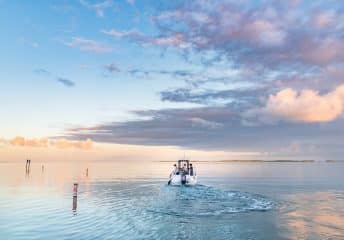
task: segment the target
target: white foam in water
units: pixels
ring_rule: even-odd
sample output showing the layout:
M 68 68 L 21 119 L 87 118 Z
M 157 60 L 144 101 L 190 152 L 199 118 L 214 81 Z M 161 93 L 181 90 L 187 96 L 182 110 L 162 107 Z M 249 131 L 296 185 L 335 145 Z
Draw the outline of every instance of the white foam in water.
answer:
M 251 211 L 265 211 L 271 209 L 273 205 L 272 201 L 260 195 L 243 192 L 233 191 L 224 191 L 211 187 L 202 185 L 198 185 L 193 187 L 176 187 L 166 186 L 162 188 L 159 194 L 152 199 L 152 203 L 148 209 L 150 211 L 154 213 L 188 217 L 207 216 L 214 216 L 223 214 L 227 214 Z

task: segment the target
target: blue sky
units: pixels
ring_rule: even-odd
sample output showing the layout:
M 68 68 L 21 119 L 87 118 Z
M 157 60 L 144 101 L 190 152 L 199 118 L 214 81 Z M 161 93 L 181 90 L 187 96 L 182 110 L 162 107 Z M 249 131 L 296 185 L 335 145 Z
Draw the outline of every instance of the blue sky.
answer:
M 290 158 L 340 158 L 343 153 L 344 74 L 343 69 L 344 48 L 343 37 L 343 3 L 339 1 L 304 1 L 300 0 L 280 1 L 147 1 L 82 0 L 68 1 L 37 1 L 33 4 L 27 1 L 11 1 L 1 0 L 0 5 L 0 63 L 2 67 L 0 95 L 0 138 L 7 142 L 19 135 L 29 139 L 62 137 L 71 141 L 83 141 L 88 138 L 97 143 L 120 144 L 147 146 L 172 146 L 207 151 L 236 151 L 253 152 Z
M 104 29 L 115 27 L 125 29 L 138 26 L 148 32 L 153 31 L 149 19 L 149 7 L 143 8 L 141 12 L 134 6 L 124 1 L 113 3 L 111 8 L 104 9 L 104 17 L 98 16 L 95 10 L 84 6 L 81 2 L 51 2 L 41 1 L 34 4 L 27 2 L 3 1 L 1 9 L 1 28 L 4 34 L 1 40 L 1 48 L 2 56 L 0 60 L 4 70 L 1 74 L 2 84 L 2 98 L 6 105 L 3 114 L 10 125 L 14 125 L 20 132 L 5 127 L 6 136 L 11 136 L 19 134 L 29 135 L 33 137 L 38 133 L 45 136 L 60 130 L 64 128 L 64 124 L 83 124 L 87 122 L 94 123 L 104 120 L 123 119 L 128 116 L 127 111 L 139 108 L 158 108 L 168 104 L 160 102 L 157 92 L 168 84 L 173 85 L 174 80 L 158 81 L 154 79 L 138 79 L 126 74 L 119 73 L 115 74 L 109 74 L 104 66 L 114 64 L 122 69 L 154 69 L 159 69 L 168 63 L 170 67 L 181 64 L 177 62 L 178 56 L 171 56 L 168 61 L 162 61 L 160 49 L 148 49 L 143 51 L 141 47 L 124 41 L 115 41 L 101 32 Z M 105 52 L 98 53 L 97 50 L 85 50 L 68 46 L 74 38 L 95 41 L 98 46 L 106 48 Z M 67 79 L 73 82 L 76 86 L 72 87 L 65 86 L 56 80 L 60 78 Z M 16 18 L 12 19 L 15 12 Z

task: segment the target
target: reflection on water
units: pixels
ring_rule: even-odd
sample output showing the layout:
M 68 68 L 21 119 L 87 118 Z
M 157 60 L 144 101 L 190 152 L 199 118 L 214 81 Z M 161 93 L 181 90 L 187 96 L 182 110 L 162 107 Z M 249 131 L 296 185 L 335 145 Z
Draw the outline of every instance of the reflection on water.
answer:
M 77 214 L 76 213 L 77 207 L 77 196 L 73 196 L 73 206 L 72 204 L 73 208 L 72 206 L 73 213 Z
M 41 163 L 32 163 L 28 171 L 23 172 L 24 164 L 0 164 L 0 231 L 2 239 L 189 239 L 344 239 L 344 196 L 343 175 L 344 165 L 288 164 L 196 164 L 200 185 L 193 187 L 181 187 L 167 186 L 166 181 L 171 168 L 171 163 L 134 163 L 130 164 L 116 163 L 70 163 L 66 164 L 44 163 L 44 171 Z
M 288 200 L 294 205 L 290 209 L 286 209 L 287 211 L 282 215 L 281 219 L 283 224 L 287 229 L 287 236 L 291 233 L 296 237 L 304 239 L 343 239 L 344 223 L 344 191 L 339 192 L 320 192 L 296 194 L 288 196 Z

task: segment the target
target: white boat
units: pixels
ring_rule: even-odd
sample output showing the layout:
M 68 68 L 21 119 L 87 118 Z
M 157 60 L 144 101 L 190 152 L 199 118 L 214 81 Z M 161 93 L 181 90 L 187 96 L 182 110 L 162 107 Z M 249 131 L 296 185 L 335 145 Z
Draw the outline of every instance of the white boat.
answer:
M 170 174 L 170 178 L 168 182 L 169 185 L 196 185 L 197 183 L 197 176 L 195 171 L 191 172 L 190 171 L 190 165 L 189 160 L 178 160 L 178 170 L 175 174 L 174 172 Z M 187 170 L 185 171 L 183 170 L 183 166 L 185 163 Z

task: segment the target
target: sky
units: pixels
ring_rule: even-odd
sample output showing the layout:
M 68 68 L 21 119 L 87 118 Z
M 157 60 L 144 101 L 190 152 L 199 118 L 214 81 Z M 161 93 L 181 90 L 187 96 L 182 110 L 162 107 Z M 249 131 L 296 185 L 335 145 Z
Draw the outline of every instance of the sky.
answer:
M 209 0 L 187 1 L 114 0 L 34 1 L 18 1 L 0 0 L 0 84 L 0 161 L 20 160 L 29 157 L 43 160 L 78 159 L 128 160 L 132 159 L 173 160 L 185 154 L 190 158 L 207 160 L 224 159 L 343 159 L 344 151 L 344 40 L 344 3 L 340 0 L 288 0 L 284 1 L 250 0 Z

